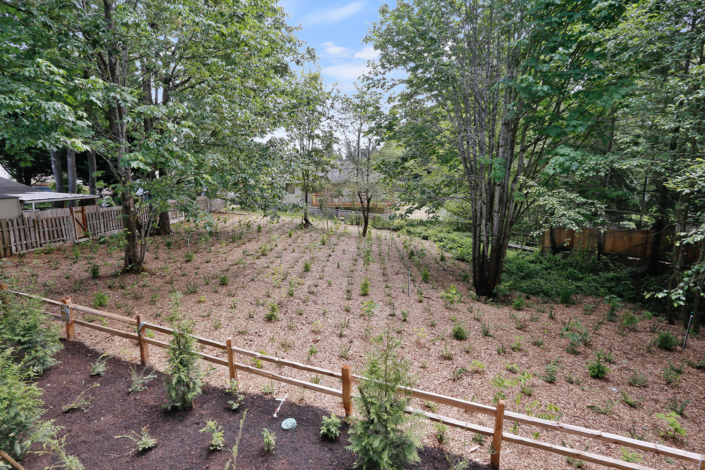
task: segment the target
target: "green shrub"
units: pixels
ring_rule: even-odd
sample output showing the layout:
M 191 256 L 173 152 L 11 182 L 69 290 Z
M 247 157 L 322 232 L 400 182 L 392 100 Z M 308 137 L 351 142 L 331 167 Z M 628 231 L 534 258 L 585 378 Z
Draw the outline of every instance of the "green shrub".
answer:
M 20 364 L 13 362 L 10 348 L 0 352 L 0 449 L 5 451 L 16 460 L 21 460 L 33 443 L 40 440 L 41 424 L 40 419 L 44 412 L 43 402 L 40 398 L 43 391 L 25 380 L 29 377 Z
M 671 333 L 666 331 L 658 332 L 658 336 L 656 340 L 656 345 L 660 348 L 665 350 L 670 351 L 674 350 L 678 345 L 678 339 Z
M 277 304 L 272 302 L 269 309 L 265 315 L 265 321 L 271 322 L 276 321 L 279 319 L 279 308 Z
M 265 452 L 274 454 L 275 443 L 276 437 L 275 433 L 271 432 L 266 428 L 263 428 L 262 434 L 263 438 L 263 449 Z
M 602 362 L 602 357 L 600 354 L 596 354 L 596 360 L 588 363 L 587 363 L 586 367 L 590 376 L 593 378 L 601 379 L 605 377 L 611 370 Z
M 305 261 L 303 267 L 303 271 L 306 272 L 310 272 L 311 270 L 311 262 L 309 261 Z
M 222 426 L 218 424 L 216 420 L 208 420 L 205 427 L 198 431 L 202 433 L 206 432 L 211 433 L 211 437 L 210 450 L 222 450 L 225 446 L 223 435 L 224 437 L 224 431 Z
M 108 304 L 108 298 L 106 294 L 102 292 L 99 292 L 95 294 L 93 302 L 94 307 L 98 309 L 101 308 L 106 307 Z
M 402 344 L 388 331 L 374 340 L 379 347 L 367 357 L 365 367 L 361 374 L 370 379 L 359 384 L 358 393 L 354 398 L 361 417 L 354 419 L 350 434 L 350 445 L 346 448 L 357 455 L 356 466 L 390 469 L 403 468 L 408 464 L 420 461 L 417 449 L 422 445 L 418 433 L 418 421 L 404 412 L 412 398 L 410 392 L 399 393 L 397 387 L 401 386 L 410 389 L 414 385 L 411 375 L 411 365 L 404 357 L 397 355 L 396 350 Z
M 430 280 L 430 274 L 427 268 L 424 268 L 421 274 L 421 278 L 424 283 L 428 283 Z
M 16 350 L 23 368 L 36 375 L 40 375 L 47 369 L 57 363 L 53 356 L 62 348 L 59 338 L 60 327 L 56 324 L 48 322 L 47 317 L 44 313 L 43 305 L 37 300 L 32 299 L 28 300 L 20 300 L 4 305 L 4 313 L 0 320 L 0 340 Z
M 224 274 L 220 276 L 219 277 L 219 282 L 221 286 L 226 286 L 229 284 L 230 280 L 230 279 L 229 275 L 225 274 Z
M 461 323 L 457 322 L 453 327 L 452 331 L 453 337 L 457 340 L 464 340 L 468 338 L 468 333 Z
M 173 332 L 169 347 L 167 351 L 168 355 L 165 384 L 168 402 L 164 406 L 168 409 L 176 408 L 181 410 L 191 407 L 195 398 L 201 394 L 201 387 L 203 375 L 199 365 L 199 358 L 195 346 L 195 338 L 191 336 L 193 325 L 193 320 L 178 320 L 172 323 Z
M 369 295 L 370 287 L 370 281 L 368 277 L 365 277 L 362 282 L 361 285 L 360 290 L 360 294 L 361 296 L 365 296 Z
M 333 413 L 332 412 L 330 417 L 323 416 L 322 424 L 320 430 L 320 437 L 324 439 L 335 440 L 339 436 L 342 420 Z

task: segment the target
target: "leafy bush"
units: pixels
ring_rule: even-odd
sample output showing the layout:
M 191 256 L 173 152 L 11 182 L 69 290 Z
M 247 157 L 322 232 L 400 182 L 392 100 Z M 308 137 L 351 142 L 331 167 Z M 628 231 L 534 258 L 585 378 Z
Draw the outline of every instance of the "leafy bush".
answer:
M 173 332 L 168 350 L 168 355 L 165 384 L 168 403 L 164 406 L 169 410 L 173 408 L 184 409 L 191 407 L 194 399 L 201 394 L 201 387 L 203 374 L 199 366 L 199 358 L 195 346 L 195 339 L 191 335 L 194 321 L 188 320 L 182 320 L 172 323 Z
M 397 386 L 412 388 L 414 384 L 411 375 L 411 365 L 404 357 L 397 355 L 396 350 L 402 344 L 388 331 L 374 339 L 379 347 L 367 357 L 365 367 L 361 375 L 370 378 L 359 384 L 358 393 L 354 398 L 362 418 L 354 419 L 350 434 L 350 445 L 346 448 L 357 455 L 356 466 L 391 469 L 404 467 L 410 463 L 420 461 L 417 450 L 421 446 L 416 419 L 403 412 L 412 400 L 410 393 L 398 393 Z
M 658 332 L 658 336 L 656 340 L 656 345 L 660 348 L 665 350 L 670 351 L 674 350 L 678 345 L 678 339 L 671 333 L 666 331 Z
M 222 450 L 225 444 L 223 436 L 224 432 L 223 427 L 218 424 L 216 420 L 208 420 L 205 427 L 200 430 L 201 433 L 206 432 L 211 433 L 211 439 L 210 450 Z
M 330 417 L 323 416 L 322 424 L 320 430 L 320 437 L 330 440 L 335 440 L 339 436 L 342 420 L 333 413 L 332 412 Z
M 421 274 L 421 278 L 424 283 L 428 283 L 430 280 L 430 274 L 427 268 L 424 268 Z
M 27 382 L 28 375 L 21 365 L 13 362 L 10 348 L 0 352 L 0 447 L 16 460 L 21 460 L 33 443 L 40 440 L 39 432 L 41 431 L 40 419 L 44 412 L 41 397 L 42 391 L 33 384 Z
M 53 356 L 62 348 L 59 338 L 60 326 L 48 322 L 41 301 L 31 299 L 24 301 L 17 301 L 4 305 L 4 313 L 0 320 L 0 339 L 16 350 L 20 358 L 22 367 L 34 374 L 40 375 L 47 369 L 57 363 Z

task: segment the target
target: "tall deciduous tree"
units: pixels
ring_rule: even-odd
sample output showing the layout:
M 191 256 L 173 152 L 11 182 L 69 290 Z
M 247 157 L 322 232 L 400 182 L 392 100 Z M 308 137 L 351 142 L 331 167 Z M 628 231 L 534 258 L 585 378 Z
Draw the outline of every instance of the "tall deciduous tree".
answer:
M 539 179 L 554 153 L 570 144 L 575 135 L 586 132 L 600 114 L 605 114 L 619 93 L 619 83 L 604 83 L 606 56 L 597 33 L 618 21 L 624 9 L 620 2 L 604 2 L 600 0 L 575 0 L 559 3 L 546 0 L 483 0 L 447 1 L 416 0 L 398 2 L 394 9 L 382 7 L 379 20 L 367 38 L 381 54 L 367 82 L 386 91 L 404 85 L 396 95 L 385 126 L 386 138 L 399 142 L 408 150 L 393 172 L 406 184 L 407 201 L 438 207 L 452 200 L 464 213 L 464 218 L 472 222 L 473 283 L 478 295 L 493 296 L 500 281 L 511 230 L 533 201 L 527 198 L 527 182 Z M 390 81 L 389 74 L 397 70 L 405 71 L 408 77 Z
M 330 123 L 333 91 L 326 89 L 322 82 L 320 73 L 302 72 L 294 83 L 292 104 L 294 108 L 288 110 L 288 117 L 286 126 L 287 134 L 297 158 L 297 164 L 293 172 L 294 182 L 300 185 L 304 194 L 303 209 L 303 225 L 311 225 L 308 217 L 309 195 L 319 191 L 323 188 L 328 180 L 328 173 L 333 168 L 332 147 L 334 138 Z

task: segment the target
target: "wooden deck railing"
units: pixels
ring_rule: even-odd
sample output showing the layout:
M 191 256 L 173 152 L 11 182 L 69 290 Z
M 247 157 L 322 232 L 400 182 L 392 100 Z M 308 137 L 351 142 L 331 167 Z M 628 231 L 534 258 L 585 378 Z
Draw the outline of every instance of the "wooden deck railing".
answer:
M 405 412 L 422 416 L 430 420 L 492 438 L 493 451 L 490 461 L 492 467 L 499 468 L 502 442 L 507 442 L 532 448 L 613 468 L 628 470 L 655 470 L 650 467 L 523 437 L 503 431 L 503 424 L 506 420 L 559 432 L 593 439 L 698 464 L 698 470 L 705 470 L 705 455 L 623 436 L 539 418 L 505 410 L 505 402 L 501 400 L 493 407 L 421 390 L 400 387 L 400 392 L 409 393 L 412 397 L 496 418 L 494 429 L 408 407 Z M 352 384 L 370 379 L 351 374 L 350 365 L 344 365 L 340 373 L 301 363 L 263 354 L 233 346 L 231 337 L 224 343 L 193 335 L 194 339 L 200 344 L 226 352 L 226 359 L 198 352 L 202 359 L 215 364 L 228 367 L 230 379 L 237 379 L 238 371 L 245 372 L 317 392 L 341 398 L 346 415 L 352 414 Z M 68 311 L 63 320 L 60 313 L 46 313 L 65 322 L 67 340 L 75 340 L 75 325 L 137 341 L 142 365 L 149 365 L 149 345 L 167 349 L 170 344 L 146 336 L 145 329 L 169 335 L 173 333 L 173 329 L 142 321 L 138 314 L 135 319 L 71 303 L 70 297 L 58 301 L 8 289 L 3 283 L 0 287 L 0 295 L 5 296 L 9 293 L 24 297 L 34 298 Z M 282 366 L 339 379 L 342 383 L 342 390 L 307 382 L 266 371 L 234 361 L 236 355 L 257 359 Z M 101 317 L 136 327 L 136 334 L 74 318 L 73 311 Z

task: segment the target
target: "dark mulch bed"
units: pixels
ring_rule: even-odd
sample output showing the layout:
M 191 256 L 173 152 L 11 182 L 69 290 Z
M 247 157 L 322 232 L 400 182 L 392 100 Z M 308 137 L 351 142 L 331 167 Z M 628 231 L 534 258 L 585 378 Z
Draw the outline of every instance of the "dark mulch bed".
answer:
M 182 412 L 165 412 L 161 406 L 166 402 L 162 374 L 149 384 L 149 390 L 128 396 L 131 364 L 111 357 L 105 377 L 89 377 L 92 364 L 101 354 L 79 342 L 64 342 L 65 349 L 56 356 L 62 363 L 48 371 L 37 382 L 44 391 L 43 398 L 48 409 L 45 417 L 64 427 L 63 433 L 68 434 L 66 452 L 78 457 L 86 469 L 223 469 L 231 456 L 229 450 L 235 443 L 243 411 L 229 412 L 227 401 L 233 398 L 220 389 L 207 385 L 194 410 Z M 286 401 L 277 419 L 272 416 L 279 402 L 259 395 L 247 395 L 242 409 L 248 409 L 243 429 L 236 469 L 351 469 L 355 457 L 344 448 L 347 443 L 347 434 L 344 430 L 337 442 L 324 442 L 319 437 L 319 430 L 325 410 L 310 406 L 302 406 Z M 209 450 L 210 435 L 198 432 L 213 418 L 225 428 L 226 449 L 217 453 Z M 420 451 L 421 463 L 413 468 L 426 469 L 447 469 L 449 465 L 441 449 L 425 448 Z M 114 437 L 139 432 L 145 425 L 158 443 L 154 449 L 139 454 L 132 440 Z M 94 396 L 86 413 L 78 409 L 64 414 L 62 408 L 93 383 L 100 383 L 86 394 Z M 262 450 L 262 428 L 276 432 L 275 455 L 263 455 Z M 23 463 L 27 469 L 40 469 L 52 464 L 49 456 L 29 455 Z M 297 420 L 296 430 L 284 431 L 281 427 L 282 420 L 289 417 Z M 470 470 L 487 469 L 484 465 L 474 464 Z

